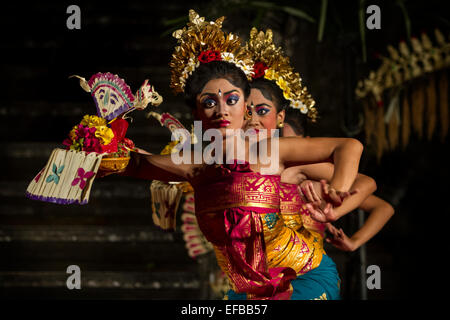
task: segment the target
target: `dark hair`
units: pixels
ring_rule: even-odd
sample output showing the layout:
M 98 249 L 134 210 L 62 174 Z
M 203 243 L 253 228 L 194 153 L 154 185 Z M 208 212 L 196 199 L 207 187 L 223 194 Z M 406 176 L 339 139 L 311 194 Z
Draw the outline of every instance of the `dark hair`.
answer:
M 211 80 L 222 78 L 227 80 L 235 86 L 243 90 L 246 101 L 250 93 L 250 85 L 244 72 L 234 64 L 223 61 L 213 61 L 208 63 L 201 63 L 187 80 L 185 88 L 185 103 L 194 110 L 196 107 L 196 97 L 203 89 L 207 82 Z
M 292 108 L 287 108 L 285 112 L 285 117 L 284 122 L 290 125 L 296 134 L 306 136 L 306 130 L 307 120 L 306 116 L 300 113 L 300 111 Z
M 282 90 L 278 86 L 275 82 L 264 78 L 257 78 L 251 82 L 251 88 L 260 90 L 263 96 L 267 99 L 273 102 L 276 108 L 277 113 L 281 111 L 286 109 L 289 105 L 289 101 L 284 98 Z

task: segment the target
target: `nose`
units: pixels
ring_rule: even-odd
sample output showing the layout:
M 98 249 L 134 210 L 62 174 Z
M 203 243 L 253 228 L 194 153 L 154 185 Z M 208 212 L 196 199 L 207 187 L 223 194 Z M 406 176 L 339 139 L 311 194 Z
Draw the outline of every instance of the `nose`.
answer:
M 224 101 L 220 100 L 217 105 L 216 108 L 216 113 L 218 118 L 224 118 L 228 116 L 229 114 L 229 108 L 227 104 Z
M 251 111 L 251 116 L 247 123 L 248 123 L 248 126 L 253 127 L 257 127 L 259 124 L 259 118 L 257 114 L 253 111 Z

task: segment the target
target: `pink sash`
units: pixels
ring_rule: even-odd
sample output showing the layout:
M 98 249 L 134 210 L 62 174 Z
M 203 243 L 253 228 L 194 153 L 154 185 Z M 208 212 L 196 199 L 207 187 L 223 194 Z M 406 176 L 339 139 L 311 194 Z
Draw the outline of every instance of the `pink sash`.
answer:
M 246 292 L 248 299 L 289 299 L 292 293 L 290 281 L 296 278 L 296 272 L 291 268 L 286 267 L 268 268 L 263 233 L 263 225 L 259 213 L 279 212 L 280 201 L 279 194 L 280 176 L 270 175 L 264 175 L 251 171 L 248 163 L 242 164 L 235 163 L 231 165 L 223 165 L 217 168 L 221 174 L 219 179 L 212 178 L 212 182 L 205 181 L 200 184 L 193 183 L 195 192 L 196 214 L 199 226 L 207 239 L 214 245 L 219 265 L 228 276 L 235 292 Z

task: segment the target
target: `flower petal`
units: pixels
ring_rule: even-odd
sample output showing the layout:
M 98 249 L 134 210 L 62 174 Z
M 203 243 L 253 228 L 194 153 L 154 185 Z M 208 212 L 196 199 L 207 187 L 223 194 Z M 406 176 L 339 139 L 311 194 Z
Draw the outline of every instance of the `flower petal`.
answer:
M 90 177 L 94 176 L 95 173 L 93 171 L 89 171 L 85 173 L 84 178 L 87 179 L 92 178 Z
M 79 177 L 79 178 L 83 178 L 84 174 L 85 174 L 85 170 L 84 169 L 80 167 L 79 169 L 78 167 L 77 173 Z
M 57 174 L 61 174 L 61 173 L 63 170 L 64 169 L 64 165 L 63 165 L 57 170 Z
M 78 184 L 81 180 L 80 178 L 76 178 L 72 181 L 71 186 L 74 186 Z

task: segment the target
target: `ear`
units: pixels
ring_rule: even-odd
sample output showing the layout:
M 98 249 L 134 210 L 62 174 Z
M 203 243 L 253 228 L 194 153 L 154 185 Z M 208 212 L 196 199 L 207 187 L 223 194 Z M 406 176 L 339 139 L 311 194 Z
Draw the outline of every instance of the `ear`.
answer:
M 285 110 L 283 110 L 277 113 L 277 123 L 282 122 L 284 122 L 285 116 Z

